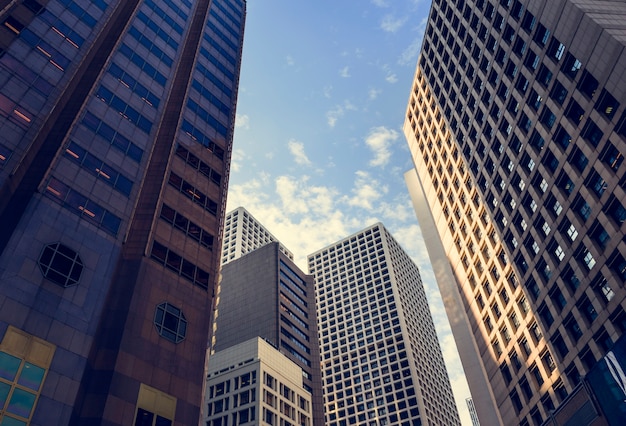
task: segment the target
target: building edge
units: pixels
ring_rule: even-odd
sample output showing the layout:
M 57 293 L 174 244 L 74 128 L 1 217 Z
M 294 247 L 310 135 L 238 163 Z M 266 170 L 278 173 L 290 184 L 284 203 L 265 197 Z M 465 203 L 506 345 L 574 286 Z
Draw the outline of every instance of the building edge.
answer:
M 429 257 L 457 348 L 460 348 L 459 353 L 461 361 L 472 396 L 476 411 L 481 424 L 490 425 L 503 425 L 503 421 L 495 404 L 495 399 L 480 357 L 463 303 L 456 284 L 456 278 L 449 263 L 439 236 L 435 222 L 425 197 L 424 191 L 415 169 L 405 172 L 404 177 L 409 193 L 425 243 Z

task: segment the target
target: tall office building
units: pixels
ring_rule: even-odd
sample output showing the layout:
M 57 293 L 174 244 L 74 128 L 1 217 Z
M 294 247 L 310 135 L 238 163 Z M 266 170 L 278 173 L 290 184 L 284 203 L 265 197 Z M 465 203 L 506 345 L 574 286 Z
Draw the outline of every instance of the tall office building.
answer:
M 256 337 L 261 337 L 273 345 L 301 368 L 304 388 L 311 393 L 312 407 L 311 413 L 314 426 L 323 425 L 322 389 L 320 375 L 319 344 L 316 320 L 314 281 L 312 276 L 304 274 L 283 252 L 279 243 L 275 241 L 264 245 L 222 266 L 212 346 L 216 353 Z
M 626 3 L 594 1 L 435 0 L 432 5 L 406 115 L 404 129 L 416 167 L 406 177 L 460 353 L 481 424 L 540 425 L 626 330 L 626 238 L 626 182 L 623 155 L 626 150 L 626 19 Z
M 20 425 L 197 424 L 201 405 L 206 351 L 218 268 L 221 227 L 223 222 L 245 18 L 245 0 L 0 0 L 0 282 L 0 423 Z
M 301 368 L 265 340 L 257 337 L 212 354 L 209 360 L 207 381 L 206 404 L 208 408 L 205 417 L 205 426 L 244 425 L 288 425 L 311 426 L 311 395 L 303 386 L 303 377 Z
M 222 247 L 222 265 L 240 257 L 245 254 L 271 242 L 279 242 L 279 247 L 280 251 L 293 261 L 294 257 L 292 253 L 284 246 L 258 221 L 243 207 L 239 207 L 226 214 L 224 229 L 224 235 Z
M 309 270 L 315 275 L 326 425 L 331 426 L 354 424 L 373 426 L 380 425 L 459 425 L 460 421 L 418 268 L 382 224 L 378 223 L 316 252 L 308 256 Z

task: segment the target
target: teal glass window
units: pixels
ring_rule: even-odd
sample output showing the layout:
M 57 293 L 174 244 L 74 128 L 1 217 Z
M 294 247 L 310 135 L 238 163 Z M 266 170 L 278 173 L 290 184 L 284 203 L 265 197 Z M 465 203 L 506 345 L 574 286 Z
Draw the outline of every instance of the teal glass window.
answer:
M 4 352 L 0 352 L 0 377 L 10 381 L 13 381 L 18 371 L 21 361 L 21 359 Z
M 26 362 L 21 372 L 17 383 L 22 386 L 26 387 L 35 391 L 39 391 L 45 374 L 45 369 L 42 368 L 27 362 Z
M 36 394 L 27 391 L 19 388 L 15 388 L 11 397 L 8 405 L 6 411 L 9 413 L 17 415 L 22 417 L 29 418 L 32 410 L 34 407 L 36 398 Z

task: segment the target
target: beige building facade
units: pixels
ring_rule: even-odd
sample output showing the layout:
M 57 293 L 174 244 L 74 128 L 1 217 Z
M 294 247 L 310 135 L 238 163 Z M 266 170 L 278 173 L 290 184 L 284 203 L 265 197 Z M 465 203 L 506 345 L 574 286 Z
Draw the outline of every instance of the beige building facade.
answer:
M 623 155 L 626 151 L 626 84 L 624 80 L 626 27 L 624 2 L 572 1 L 433 1 L 403 127 L 416 168 L 405 175 L 466 373 L 481 424 L 541 425 L 626 330 L 625 298 L 626 266 L 626 182 Z

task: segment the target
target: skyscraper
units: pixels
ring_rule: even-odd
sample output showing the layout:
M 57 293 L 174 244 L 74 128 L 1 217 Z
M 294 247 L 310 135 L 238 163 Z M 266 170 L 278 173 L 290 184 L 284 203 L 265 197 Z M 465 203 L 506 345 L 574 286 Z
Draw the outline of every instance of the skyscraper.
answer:
M 224 350 L 253 338 L 260 337 L 269 342 L 301 368 L 302 386 L 311 393 L 312 407 L 311 415 L 315 426 L 323 424 L 322 390 L 320 377 L 319 344 L 316 322 L 315 298 L 313 277 L 302 272 L 286 255 L 278 242 L 275 241 L 249 252 L 237 259 L 230 261 L 222 266 L 215 323 L 213 347 L 216 352 Z
M 382 224 L 378 223 L 316 252 L 308 256 L 309 270 L 315 275 L 326 425 L 335 426 L 342 424 L 377 425 L 459 425 L 460 421 L 418 268 Z
M 0 327 L 0 423 L 44 425 L 89 424 L 197 424 L 204 381 L 204 363 L 219 261 L 219 248 L 229 170 L 245 16 L 245 0 L 48 0 L 0 1 Z
M 239 207 L 227 213 L 225 219 L 223 244 L 222 245 L 222 265 L 260 247 L 271 242 L 279 242 L 279 248 L 290 260 L 294 260 L 294 255 L 276 239 L 270 232 L 243 207 Z
M 626 150 L 626 89 L 625 70 L 626 2 L 560 0 L 552 2 L 500 0 L 447 1 L 435 0 L 432 5 L 405 119 L 404 130 L 416 169 L 405 175 L 423 231 L 480 420 L 484 424 L 540 425 L 626 330 L 626 238 L 626 182 L 623 155 Z

